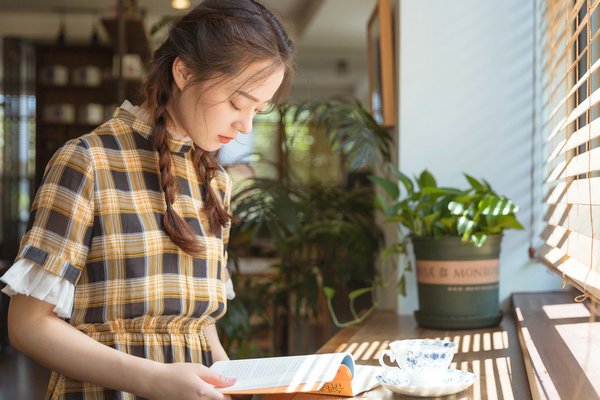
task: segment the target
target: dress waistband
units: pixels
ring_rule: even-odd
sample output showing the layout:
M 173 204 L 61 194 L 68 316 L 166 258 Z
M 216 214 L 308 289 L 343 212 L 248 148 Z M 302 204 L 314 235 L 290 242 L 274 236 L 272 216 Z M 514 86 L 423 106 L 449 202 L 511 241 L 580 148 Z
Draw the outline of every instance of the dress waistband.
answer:
M 155 317 L 145 316 L 132 319 L 124 319 L 109 321 L 102 323 L 91 323 L 78 325 L 75 327 L 89 335 L 95 333 L 114 333 L 145 334 L 200 334 L 203 328 L 214 323 L 213 319 L 209 317 L 200 319 L 196 318 L 169 316 L 161 316 Z

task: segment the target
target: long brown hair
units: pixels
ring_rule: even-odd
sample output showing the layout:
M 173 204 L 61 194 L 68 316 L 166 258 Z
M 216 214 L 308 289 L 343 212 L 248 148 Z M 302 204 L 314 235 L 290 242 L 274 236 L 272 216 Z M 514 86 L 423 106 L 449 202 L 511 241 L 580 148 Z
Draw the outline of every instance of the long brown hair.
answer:
M 197 238 L 195 232 L 172 207 L 178 193 L 177 180 L 171 170 L 172 160 L 168 144 L 169 136 L 166 127 L 169 120 L 168 107 L 172 99 L 174 80 L 172 73 L 172 65 L 178 56 L 192 72 L 194 84 L 217 78 L 224 80 L 238 75 L 249 65 L 255 62 L 272 61 L 271 67 L 260 72 L 266 76 L 278 67 L 284 70 L 284 78 L 272 101 L 276 104 L 290 88 L 293 74 L 292 60 L 293 46 L 282 26 L 272 13 L 254 0 L 206 0 L 172 24 L 167 39 L 154 53 L 149 75 L 144 86 L 145 102 L 153 118 L 152 144 L 159 154 L 160 183 L 165 195 L 166 209 L 163 222 L 166 232 L 173 242 L 190 255 L 198 256 L 205 252 L 203 246 Z M 215 234 L 230 221 L 231 217 L 220 202 L 211 187 L 210 182 L 220 169 L 216 155 L 194 145 L 193 160 L 198 176 L 205 186 L 204 212 L 208 220 L 211 234 Z

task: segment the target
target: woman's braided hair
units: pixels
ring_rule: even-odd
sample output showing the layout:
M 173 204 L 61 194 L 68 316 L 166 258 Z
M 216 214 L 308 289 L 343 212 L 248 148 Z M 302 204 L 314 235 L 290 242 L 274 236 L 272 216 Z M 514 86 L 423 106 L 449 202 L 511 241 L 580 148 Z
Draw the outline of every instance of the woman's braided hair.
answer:
M 166 210 L 163 221 L 166 232 L 173 242 L 187 253 L 195 257 L 204 253 L 204 249 L 195 232 L 172 207 L 178 192 L 177 178 L 171 170 L 172 164 L 167 127 L 169 120 L 168 106 L 172 100 L 174 80 L 171 69 L 175 60 L 178 56 L 192 72 L 194 84 L 217 78 L 224 81 L 241 73 L 249 65 L 256 62 L 271 61 L 271 67 L 260 72 L 265 76 L 281 67 L 284 72 L 284 79 L 273 99 L 275 104 L 289 90 L 293 74 L 292 59 L 294 50 L 291 42 L 278 20 L 265 7 L 253 0 L 206 0 L 171 25 L 167 40 L 154 52 L 149 75 L 144 86 L 145 103 L 151 114 L 153 121 L 152 144 L 159 154 L 160 185 L 165 193 Z M 194 145 L 192 158 L 199 178 L 205 187 L 204 212 L 207 218 L 211 234 L 216 234 L 232 217 L 228 214 L 212 189 L 210 183 L 220 168 L 215 154 Z

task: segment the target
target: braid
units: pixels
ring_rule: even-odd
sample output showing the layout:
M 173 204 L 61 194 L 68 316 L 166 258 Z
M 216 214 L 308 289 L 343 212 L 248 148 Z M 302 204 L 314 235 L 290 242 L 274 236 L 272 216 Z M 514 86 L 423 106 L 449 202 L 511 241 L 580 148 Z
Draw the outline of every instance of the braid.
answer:
M 205 151 L 195 144 L 194 147 L 193 160 L 198 176 L 203 178 L 206 189 L 206 195 L 204 201 L 204 211 L 209 222 L 210 233 L 215 234 L 232 218 L 224 208 L 214 191 L 210 183 L 219 169 L 218 163 L 214 155 L 209 152 Z
M 165 198 L 166 208 L 163 220 L 164 227 L 167 234 L 174 243 L 191 256 L 198 257 L 204 253 L 204 247 L 196 237 L 196 233 L 175 211 L 173 207 L 178 191 L 178 182 L 171 170 L 172 166 L 172 162 L 171 153 L 168 145 L 169 139 L 169 134 L 166 129 L 167 111 L 167 106 L 169 99 L 169 94 L 165 87 L 159 83 L 154 87 L 156 95 L 156 104 L 153 108 L 154 128 L 151 138 L 153 147 L 159 152 L 159 159 L 160 184 L 163 190 Z M 211 232 L 216 231 L 211 225 Z

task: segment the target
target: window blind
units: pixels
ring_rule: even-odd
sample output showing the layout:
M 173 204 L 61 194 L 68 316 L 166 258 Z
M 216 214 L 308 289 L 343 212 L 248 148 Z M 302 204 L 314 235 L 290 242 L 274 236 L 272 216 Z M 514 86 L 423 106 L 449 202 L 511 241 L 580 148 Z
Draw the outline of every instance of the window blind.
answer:
M 541 50 L 539 71 L 540 77 L 541 145 L 544 162 L 542 170 L 545 227 L 541 235 L 544 243 L 536 249 L 536 254 L 548 266 L 559 273 L 571 284 L 598 301 L 600 297 L 600 32 L 600 0 L 539 0 L 539 31 L 538 44 Z

